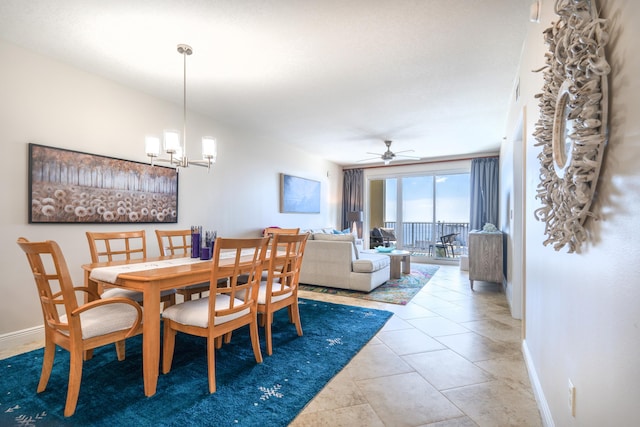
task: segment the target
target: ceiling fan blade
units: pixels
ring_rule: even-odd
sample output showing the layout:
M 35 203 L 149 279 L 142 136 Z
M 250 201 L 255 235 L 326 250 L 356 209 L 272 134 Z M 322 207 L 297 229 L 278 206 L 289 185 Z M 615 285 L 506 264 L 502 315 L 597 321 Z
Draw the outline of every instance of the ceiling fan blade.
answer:
M 380 158 L 378 155 L 377 157 L 362 159 L 357 161 L 357 163 L 358 163 L 374 160 L 380 160 Z
M 400 158 L 405 158 L 418 159 L 422 159 L 422 158 L 417 156 L 403 155 L 398 155 L 395 157 Z
M 404 150 L 395 152 L 396 156 L 397 155 L 401 153 L 412 152 L 416 151 L 412 149 L 408 150 Z
M 375 156 L 380 156 L 384 155 L 382 153 L 366 152 L 366 154 L 377 155 Z

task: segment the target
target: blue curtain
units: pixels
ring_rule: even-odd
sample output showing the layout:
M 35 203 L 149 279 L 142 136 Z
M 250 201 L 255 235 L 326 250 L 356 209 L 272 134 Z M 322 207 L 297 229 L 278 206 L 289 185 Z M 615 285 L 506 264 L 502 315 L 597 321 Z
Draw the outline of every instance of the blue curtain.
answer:
M 470 174 L 470 188 L 471 192 L 470 199 L 470 230 L 481 230 L 485 223 L 490 223 L 498 227 L 499 197 L 499 159 L 495 157 L 493 158 L 480 158 L 472 160 Z
M 364 194 L 363 169 L 348 169 L 344 171 L 343 184 L 343 193 L 342 216 L 343 229 L 349 228 L 352 225 L 348 223 L 348 216 L 349 212 L 360 211 L 364 211 Z

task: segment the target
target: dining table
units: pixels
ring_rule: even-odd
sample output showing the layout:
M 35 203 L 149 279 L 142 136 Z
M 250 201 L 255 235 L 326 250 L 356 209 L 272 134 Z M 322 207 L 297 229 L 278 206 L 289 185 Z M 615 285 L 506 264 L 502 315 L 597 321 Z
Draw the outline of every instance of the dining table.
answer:
M 194 284 L 210 281 L 212 271 L 213 261 L 181 256 L 164 256 L 141 259 L 93 263 L 82 265 L 85 286 L 97 293 L 98 287 L 100 283 L 143 292 L 143 336 L 142 340 L 144 390 L 145 396 L 152 396 L 156 393 L 160 364 L 160 327 L 161 323 L 160 302 L 161 291 L 178 288 Z M 225 257 L 221 254 L 220 265 L 234 262 L 233 256 Z M 223 277 L 216 277 L 212 283 Z

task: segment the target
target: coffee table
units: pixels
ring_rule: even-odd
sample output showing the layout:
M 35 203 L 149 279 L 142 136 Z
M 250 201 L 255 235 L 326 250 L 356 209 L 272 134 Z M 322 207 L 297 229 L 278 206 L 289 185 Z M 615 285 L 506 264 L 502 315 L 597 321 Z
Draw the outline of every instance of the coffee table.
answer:
M 410 260 L 411 252 L 404 250 L 393 250 L 389 252 L 382 252 L 375 250 L 367 250 L 362 252 L 382 254 L 390 257 L 390 279 L 398 279 L 401 277 L 401 273 L 406 274 L 410 274 Z

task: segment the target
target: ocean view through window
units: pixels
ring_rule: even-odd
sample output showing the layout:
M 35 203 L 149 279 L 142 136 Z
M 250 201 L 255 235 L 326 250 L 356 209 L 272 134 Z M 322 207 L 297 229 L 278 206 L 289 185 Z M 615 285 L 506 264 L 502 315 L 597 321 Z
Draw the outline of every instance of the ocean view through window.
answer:
M 457 257 L 466 252 L 470 209 L 470 189 L 468 173 L 455 173 L 451 174 L 435 174 L 389 178 L 381 180 L 382 204 L 382 226 L 394 228 L 398 247 L 429 256 L 436 257 Z M 455 233 L 455 251 L 447 254 L 441 247 L 441 237 Z

